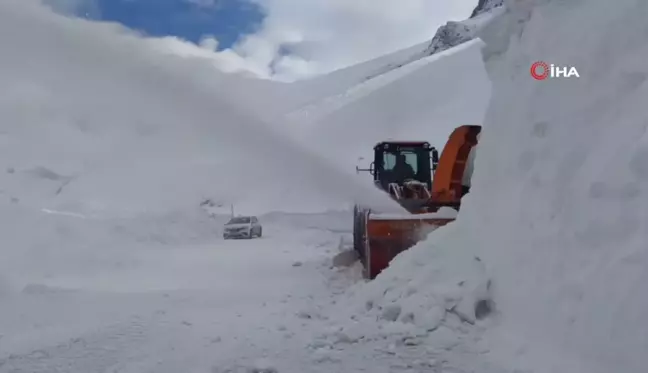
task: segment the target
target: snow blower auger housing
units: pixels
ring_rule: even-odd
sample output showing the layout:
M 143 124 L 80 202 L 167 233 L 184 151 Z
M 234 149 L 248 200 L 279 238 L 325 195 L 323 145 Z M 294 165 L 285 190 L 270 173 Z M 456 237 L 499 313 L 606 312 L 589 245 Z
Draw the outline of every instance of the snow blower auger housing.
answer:
M 356 205 L 354 209 L 354 248 L 358 253 L 363 264 L 366 278 L 373 279 L 386 267 L 395 256 L 424 239 L 432 231 L 454 220 L 459 210 L 461 198 L 467 191 L 464 173 L 471 151 L 477 144 L 481 126 L 473 125 L 464 125 L 457 128 L 451 133 L 440 157 L 437 150 L 427 142 L 395 141 L 386 141 L 378 143 L 374 148 L 374 159 L 369 169 L 356 168 L 357 172 L 366 171 L 373 175 L 375 185 L 387 193 L 408 212 L 401 214 L 382 214 L 366 206 Z

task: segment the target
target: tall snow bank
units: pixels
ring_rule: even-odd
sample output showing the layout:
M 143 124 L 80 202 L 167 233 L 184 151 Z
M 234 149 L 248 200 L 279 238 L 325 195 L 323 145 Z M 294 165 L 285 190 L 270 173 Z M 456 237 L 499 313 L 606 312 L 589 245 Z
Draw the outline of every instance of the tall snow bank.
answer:
M 373 195 L 377 204 L 387 200 L 377 190 L 354 184 L 347 173 L 339 171 L 301 145 L 287 140 L 279 127 L 269 124 L 255 115 L 266 111 L 249 80 L 239 79 L 217 72 L 208 62 L 169 55 L 155 50 L 148 41 L 116 26 L 63 17 L 35 1 L 7 0 L 0 2 L 0 79 L 3 83 L 0 104 L 0 181 L 3 186 L 1 198 L 38 208 L 46 207 L 86 213 L 105 211 L 133 214 L 154 211 L 166 212 L 197 205 L 205 197 L 239 200 L 268 187 L 281 190 L 282 185 L 302 185 L 305 195 L 320 195 L 341 202 Z M 290 204 L 293 196 L 287 193 L 275 193 L 274 199 Z
M 390 304 L 425 304 L 413 317 L 424 320 L 434 305 L 448 305 L 448 287 L 458 302 L 469 305 L 483 296 L 494 300 L 495 308 L 486 336 L 489 343 L 489 359 L 513 371 L 589 373 L 627 372 L 640 373 L 648 366 L 648 326 L 644 320 L 648 312 L 648 245 L 648 139 L 645 108 L 648 97 L 648 30 L 646 23 L 648 4 L 642 0 L 594 0 L 586 2 L 541 1 L 508 1 L 508 13 L 484 36 L 491 78 L 494 84 L 493 95 L 477 154 L 472 191 L 465 199 L 457 221 L 431 235 L 430 239 L 400 256 L 364 292 L 386 310 Z M 528 72 L 531 64 L 537 60 L 577 68 L 581 78 L 533 80 Z
M 516 8 L 529 18 L 521 35 L 515 38 L 493 72 L 494 94 L 477 157 L 472 196 L 462 210 L 464 233 L 477 224 L 482 227 L 474 234 L 493 280 L 495 299 L 502 314 L 502 325 L 493 332 L 498 341 L 507 334 L 516 335 L 512 345 L 526 346 L 530 364 L 540 371 L 601 372 L 644 372 L 648 362 L 648 325 L 644 322 L 648 311 L 648 293 L 644 290 L 648 279 L 648 168 L 648 141 L 645 107 L 648 97 L 648 31 L 646 24 L 648 4 L 638 0 L 607 1 L 597 0 L 585 3 L 545 2 L 525 14 L 523 8 Z M 577 67 L 582 78 L 535 81 L 529 75 L 529 66 L 536 60 Z

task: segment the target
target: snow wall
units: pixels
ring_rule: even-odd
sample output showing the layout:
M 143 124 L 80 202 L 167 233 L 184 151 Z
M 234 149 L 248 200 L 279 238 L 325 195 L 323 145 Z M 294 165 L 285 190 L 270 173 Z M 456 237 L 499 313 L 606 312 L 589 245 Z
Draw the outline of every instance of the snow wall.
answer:
M 487 326 L 488 358 L 509 369 L 530 372 L 608 373 L 612 372 L 641 373 L 648 367 L 648 325 L 644 319 L 648 312 L 648 178 L 648 140 L 645 104 L 648 100 L 648 23 L 648 3 L 642 0 L 536 1 L 508 0 L 508 11 L 483 33 L 485 61 L 493 84 L 493 94 L 476 160 L 472 192 L 465 199 L 459 219 L 395 260 L 391 268 L 366 287 L 365 292 L 385 304 L 397 302 L 424 316 L 435 299 L 451 302 L 470 314 L 473 303 L 482 298 L 493 299 L 495 313 L 477 324 Z M 529 72 L 530 65 L 538 59 L 561 66 L 576 66 L 581 78 L 533 80 Z

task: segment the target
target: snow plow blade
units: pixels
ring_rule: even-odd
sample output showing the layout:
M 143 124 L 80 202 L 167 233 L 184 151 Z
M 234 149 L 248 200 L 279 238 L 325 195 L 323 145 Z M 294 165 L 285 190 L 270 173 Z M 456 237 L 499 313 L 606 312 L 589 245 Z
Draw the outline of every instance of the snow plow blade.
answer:
M 430 232 L 454 220 L 454 218 L 440 217 L 433 213 L 429 214 L 395 215 L 385 215 L 368 213 L 366 221 L 366 238 L 364 242 L 364 258 L 365 276 L 369 279 L 373 279 L 383 270 L 388 267 L 391 260 L 399 254 L 425 239 Z

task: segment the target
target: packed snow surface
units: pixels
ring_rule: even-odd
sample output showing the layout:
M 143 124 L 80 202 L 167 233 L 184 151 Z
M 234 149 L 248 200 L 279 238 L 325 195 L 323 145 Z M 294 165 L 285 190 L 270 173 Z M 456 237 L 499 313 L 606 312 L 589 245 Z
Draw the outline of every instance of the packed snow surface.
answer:
M 104 233 L 107 223 L 79 219 L 43 221 L 33 228 L 45 236 L 48 227 L 64 232 L 57 241 L 54 233 L 47 236 L 54 248 L 34 249 L 28 263 L 18 263 L 24 271 L 1 271 L 12 276 L 11 292 L 3 296 L 0 311 L 0 371 L 38 373 L 59 371 L 80 373 L 127 370 L 141 372 L 225 372 L 240 365 L 242 370 L 254 365 L 256 360 L 268 359 L 281 371 L 304 370 L 317 355 L 302 347 L 312 342 L 309 317 L 320 303 L 330 302 L 332 285 L 327 282 L 330 259 L 337 251 L 340 235 L 333 233 L 336 224 L 325 225 L 316 217 L 262 217 L 265 233 L 263 239 L 220 241 L 221 225 L 228 217 L 218 218 L 212 222 L 212 232 L 192 241 L 186 237 L 175 237 L 169 232 L 151 230 L 141 218 L 133 221 L 113 221 L 114 229 Z M 102 244 L 87 241 L 102 238 L 102 233 L 111 240 Z M 289 350 L 304 352 L 287 360 Z M 167 222 L 172 229 L 190 230 Z M 312 218 L 317 229 L 308 227 L 307 222 Z M 137 241 L 131 234 L 141 235 Z

